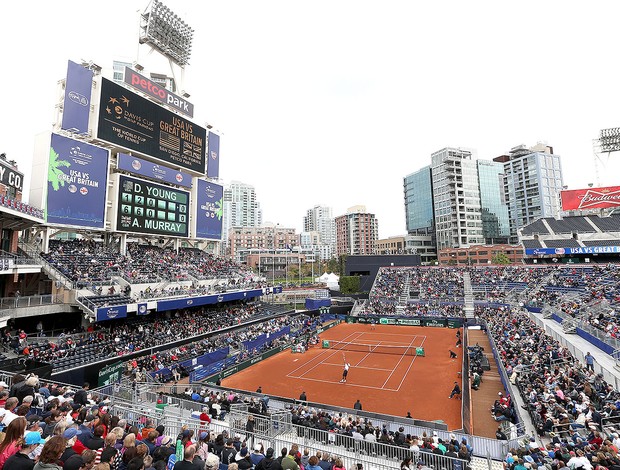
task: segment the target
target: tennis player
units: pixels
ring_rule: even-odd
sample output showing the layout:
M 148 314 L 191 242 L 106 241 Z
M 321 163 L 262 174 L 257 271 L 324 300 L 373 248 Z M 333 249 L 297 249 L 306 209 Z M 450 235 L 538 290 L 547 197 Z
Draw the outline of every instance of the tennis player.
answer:
M 375 319 L 373 319 L 375 318 L 371 319 L 370 326 L 371 324 L 371 330 L 375 330 Z
M 341 383 L 346 383 L 348 372 L 350 367 L 350 363 L 346 362 L 346 359 L 345 359 L 343 372 L 342 375 Z

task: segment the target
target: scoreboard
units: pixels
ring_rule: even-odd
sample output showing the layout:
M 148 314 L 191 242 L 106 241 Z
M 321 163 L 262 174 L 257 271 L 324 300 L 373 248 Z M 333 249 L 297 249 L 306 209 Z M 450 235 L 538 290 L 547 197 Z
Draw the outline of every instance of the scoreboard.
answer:
M 183 237 L 188 237 L 190 199 L 189 192 L 130 177 L 119 174 L 116 222 L 116 231 Z

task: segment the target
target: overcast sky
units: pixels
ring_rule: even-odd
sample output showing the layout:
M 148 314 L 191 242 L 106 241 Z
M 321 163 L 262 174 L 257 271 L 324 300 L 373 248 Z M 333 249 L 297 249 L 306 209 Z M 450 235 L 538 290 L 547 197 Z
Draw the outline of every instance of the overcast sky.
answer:
M 447 146 L 475 148 L 478 158 L 491 159 L 517 145 L 547 142 L 562 158 L 565 184 L 574 189 L 596 182 L 592 143 L 601 128 L 620 126 L 617 20 L 620 16 L 620 2 L 534 1 L 312 1 L 163 1 L 196 29 L 191 61 L 184 74 L 198 124 L 212 123 L 222 133 L 220 174 L 223 183 L 235 180 L 254 185 L 266 220 L 301 231 L 304 212 L 316 204 L 332 206 L 335 217 L 344 213 L 349 206 L 363 204 L 378 217 L 381 237 L 405 234 L 402 177 L 430 163 L 430 153 Z M 138 16 L 148 6 L 148 0 L 62 1 L 10 2 L 3 6 L 2 95 L 0 150 L 16 161 L 29 182 L 34 135 L 51 129 L 58 97 L 57 82 L 66 75 L 67 60 L 89 59 L 110 70 L 114 58 L 156 64 L 155 55 L 138 46 Z M 616 174 L 604 171 L 598 176 L 601 184 L 619 183 Z

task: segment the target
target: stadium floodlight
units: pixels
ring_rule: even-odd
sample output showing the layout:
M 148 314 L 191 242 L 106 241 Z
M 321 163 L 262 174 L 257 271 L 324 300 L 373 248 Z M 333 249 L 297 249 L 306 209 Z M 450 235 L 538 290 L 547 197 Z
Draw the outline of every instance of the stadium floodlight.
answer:
M 620 128 L 610 128 L 608 129 L 604 129 L 600 131 L 599 141 L 600 145 L 600 152 L 604 153 L 607 152 L 613 152 L 620 151 Z
M 159 0 L 153 0 L 150 4 L 150 10 L 144 12 L 141 17 L 140 36 L 139 40 L 140 44 L 148 44 L 182 67 L 188 64 L 191 53 L 194 30 L 182 20 L 179 16 L 175 14 Z

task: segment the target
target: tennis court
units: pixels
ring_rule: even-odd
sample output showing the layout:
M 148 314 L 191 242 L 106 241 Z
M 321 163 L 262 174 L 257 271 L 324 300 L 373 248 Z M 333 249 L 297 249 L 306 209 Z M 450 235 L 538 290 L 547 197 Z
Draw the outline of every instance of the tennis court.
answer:
M 222 385 L 254 392 L 261 385 L 263 393 L 297 399 L 304 390 L 309 401 L 351 408 L 358 398 L 364 410 L 401 416 L 405 416 L 409 410 L 415 418 L 427 420 L 443 419 L 451 429 L 461 428 L 460 400 L 447 398 L 455 380 L 460 383 L 460 375 L 462 356 L 460 348 L 455 348 L 456 330 L 443 328 L 384 325 L 378 325 L 374 328 L 365 324 L 341 324 L 320 334 L 321 343 L 302 354 L 293 354 L 287 350 L 225 379 Z M 350 365 L 347 382 L 340 383 L 345 359 Z M 458 353 L 458 358 L 454 360 L 449 358 L 449 348 Z M 424 356 L 416 355 L 418 348 L 424 348 Z M 329 341 L 329 348 L 322 348 L 322 341 Z

